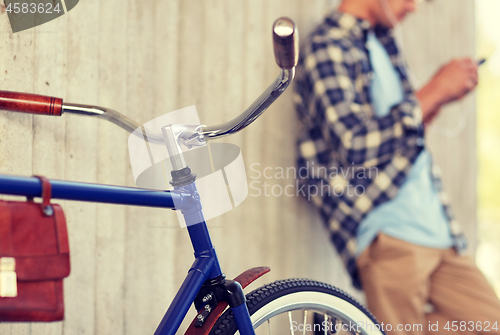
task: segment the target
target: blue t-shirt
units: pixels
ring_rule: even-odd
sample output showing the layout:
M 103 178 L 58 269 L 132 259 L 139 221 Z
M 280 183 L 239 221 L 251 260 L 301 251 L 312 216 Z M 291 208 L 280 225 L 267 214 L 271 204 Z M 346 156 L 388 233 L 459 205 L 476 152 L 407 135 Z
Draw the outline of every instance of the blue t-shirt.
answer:
M 399 190 L 395 198 L 377 207 L 368 214 L 358 227 L 357 236 L 357 252 L 358 256 L 368 247 L 375 238 L 381 232 L 396 238 L 421 246 L 445 249 L 452 246 L 452 240 L 444 210 L 440 200 L 438 191 L 434 187 L 431 176 L 432 158 L 429 152 L 425 148 L 417 158 L 406 180 Z M 404 98 L 404 92 L 399 75 L 392 63 L 387 52 L 372 30 L 368 34 L 367 46 L 374 74 L 373 80 L 370 86 L 370 95 L 376 116 L 386 116 L 390 111 L 392 106 L 399 104 Z

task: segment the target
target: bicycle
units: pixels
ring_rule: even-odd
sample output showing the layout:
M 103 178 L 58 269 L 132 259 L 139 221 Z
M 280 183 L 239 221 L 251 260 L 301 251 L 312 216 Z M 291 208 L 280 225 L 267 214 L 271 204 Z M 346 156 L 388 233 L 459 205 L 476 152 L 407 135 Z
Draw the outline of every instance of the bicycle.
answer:
M 56 199 L 166 208 L 180 210 L 186 223 L 194 251 L 195 259 L 185 279 L 155 331 L 155 335 L 172 335 L 176 333 L 193 303 L 198 313 L 185 334 L 236 334 L 249 335 L 271 333 L 316 331 L 323 333 L 384 334 L 376 320 L 366 308 L 342 291 L 330 285 L 307 279 L 291 279 L 277 281 L 254 290 L 245 296 L 242 290 L 271 269 L 264 267 L 249 269 L 232 280 L 226 278 L 221 268 L 205 222 L 196 185 L 196 176 L 185 163 L 181 146 L 205 146 L 208 141 L 235 133 L 249 126 L 281 95 L 292 82 L 298 60 L 298 33 L 294 22 L 287 18 L 278 18 L 273 25 L 273 42 L 276 61 L 281 70 L 277 79 L 243 113 L 227 123 L 211 127 L 176 124 L 165 125 L 161 129 L 161 134 L 147 138 L 149 142 L 161 143 L 167 147 L 173 169 L 171 183 L 175 188 L 171 191 L 160 191 L 137 188 L 52 180 L 52 197 Z M 0 91 L 0 109 L 8 111 L 60 116 L 64 113 L 80 114 L 105 119 L 131 133 L 142 126 L 115 111 L 104 107 L 65 103 L 58 98 L 16 92 Z M 38 178 L 0 175 L 0 194 L 33 197 L 41 197 L 42 185 Z M 282 329 L 276 332 L 276 324 Z

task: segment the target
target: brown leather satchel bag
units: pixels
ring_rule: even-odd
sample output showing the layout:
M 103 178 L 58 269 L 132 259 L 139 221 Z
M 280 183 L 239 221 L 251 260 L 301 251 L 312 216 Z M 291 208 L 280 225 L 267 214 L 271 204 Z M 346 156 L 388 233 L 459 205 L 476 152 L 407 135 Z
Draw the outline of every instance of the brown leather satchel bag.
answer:
M 65 217 L 60 205 L 50 204 L 51 192 L 50 182 L 45 177 L 38 177 L 42 182 L 42 203 L 36 203 L 30 198 L 27 202 L 11 201 L 0 201 L 0 321 L 18 322 L 23 321 L 55 321 L 64 320 L 63 279 L 69 275 L 70 271 L 69 245 Z

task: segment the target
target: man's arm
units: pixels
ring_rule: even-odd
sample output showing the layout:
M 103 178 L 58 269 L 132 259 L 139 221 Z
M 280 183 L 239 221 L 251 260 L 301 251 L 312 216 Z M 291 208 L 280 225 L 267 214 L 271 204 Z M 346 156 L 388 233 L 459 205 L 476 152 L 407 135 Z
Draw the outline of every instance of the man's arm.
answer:
M 328 135 L 327 142 L 335 144 L 332 149 L 338 152 L 340 158 L 345 164 L 371 167 L 389 162 L 397 155 L 403 156 L 411 155 L 419 144 L 418 139 L 423 137 L 422 116 L 418 100 L 414 95 L 407 96 L 400 104 L 393 106 L 389 114 L 383 117 L 375 116 L 370 105 L 363 102 L 362 98 L 366 93 L 366 89 L 363 85 L 363 79 L 356 74 L 361 64 L 353 63 L 351 54 L 337 46 L 326 43 L 318 42 L 311 47 L 304 60 L 305 74 L 308 79 L 304 81 L 308 94 L 308 104 L 313 110 L 307 111 L 313 115 L 320 115 L 319 125 L 322 129 L 322 133 Z M 334 57 L 325 57 L 325 53 Z
M 416 96 L 420 103 L 422 111 L 422 116 L 424 124 L 429 124 L 440 111 L 442 104 L 441 99 L 441 95 L 434 87 L 434 83 L 430 82 L 416 92 Z
M 460 99 L 475 88 L 478 82 L 477 63 L 473 60 L 469 58 L 465 58 L 452 61 L 441 68 L 427 84 L 419 90 L 416 94 L 422 109 L 423 120 L 425 124 L 429 124 L 439 112 L 441 107 L 449 103 Z

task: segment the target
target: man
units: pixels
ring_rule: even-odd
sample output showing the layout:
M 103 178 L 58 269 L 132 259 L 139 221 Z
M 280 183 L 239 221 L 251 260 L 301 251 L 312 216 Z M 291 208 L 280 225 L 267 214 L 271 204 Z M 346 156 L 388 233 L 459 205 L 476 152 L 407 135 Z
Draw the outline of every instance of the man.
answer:
M 393 38 L 391 28 L 416 9 L 415 0 L 343 0 L 338 10 L 331 13 L 306 41 L 297 72 L 296 85 L 296 107 L 304 128 L 298 142 L 298 171 L 308 170 L 307 178 L 301 179 L 331 232 L 331 238 L 352 277 L 354 286 L 365 290 L 369 308 L 382 323 L 391 325 L 392 333 L 412 334 L 457 332 L 475 334 L 485 330 L 484 326 L 490 324 L 488 334 L 500 334 L 500 303 L 493 290 L 471 259 L 460 254 L 465 248 L 465 240 L 458 224 L 454 221 L 441 187 L 440 180 L 424 141 L 424 124 L 430 123 L 443 105 L 460 99 L 476 87 L 478 79 L 476 62 L 470 59 L 455 60 L 442 67 L 426 86 L 415 93 L 411 87 L 403 59 Z M 410 331 L 404 329 L 404 325 L 418 325 Z M 425 312 L 430 303 L 433 310 Z

